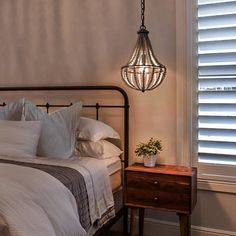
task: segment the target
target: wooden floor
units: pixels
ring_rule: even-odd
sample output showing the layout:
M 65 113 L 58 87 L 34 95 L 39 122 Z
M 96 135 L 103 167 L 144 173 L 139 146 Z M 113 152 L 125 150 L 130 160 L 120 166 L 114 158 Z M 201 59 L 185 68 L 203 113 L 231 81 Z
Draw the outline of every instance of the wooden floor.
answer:
M 109 232 L 108 236 L 120 236 L 123 235 L 118 232 L 117 232 L 111 231 L 113 232 Z
M 116 228 L 111 228 L 108 235 L 106 236 L 128 236 L 122 233 L 122 229 L 119 227 L 114 227 Z
M 108 236 L 125 236 L 125 235 L 119 232 L 115 231 L 110 231 L 112 232 L 109 232 Z
M 114 225 L 113 225 L 109 231 L 109 234 L 106 236 L 128 236 L 122 233 L 123 229 L 122 225 L 123 223 L 122 219 L 121 219 Z

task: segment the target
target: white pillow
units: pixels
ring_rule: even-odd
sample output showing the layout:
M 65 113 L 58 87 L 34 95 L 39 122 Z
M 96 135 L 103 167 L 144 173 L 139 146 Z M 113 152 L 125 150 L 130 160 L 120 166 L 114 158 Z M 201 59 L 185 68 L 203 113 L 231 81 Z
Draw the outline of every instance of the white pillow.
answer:
M 80 118 L 80 123 L 77 132 L 77 139 L 80 140 L 87 140 L 91 141 L 96 142 L 103 139 L 111 138 L 116 139 L 120 139 L 120 137 L 119 135 L 113 128 L 106 124 L 100 121 L 89 118 L 83 117 Z
M 105 140 L 101 140 L 96 142 L 88 141 L 78 141 L 76 144 L 76 155 L 78 155 L 80 157 L 92 157 L 100 159 L 105 159 L 110 158 L 115 156 L 119 156 L 123 153 L 122 152 L 118 147 L 111 143 Z
M 6 156 L 17 157 L 27 157 L 31 158 L 36 156 L 37 147 L 42 125 L 42 121 L 28 121 L 30 122 L 22 121 L 14 121 L 0 120 L 0 155 Z
M 24 104 L 24 98 L 21 99 L 17 101 L 13 102 L 12 102 L 5 106 L 1 106 L 0 109 L 0 120 L 9 120 L 20 121 L 22 116 L 22 112 Z
M 66 159 L 72 156 L 74 151 L 76 130 L 78 126 L 80 119 L 80 112 L 82 107 L 82 103 L 78 102 L 69 107 L 60 109 L 50 114 L 48 114 L 42 110 L 37 107 L 36 105 L 29 101 L 25 101 L 25 120 L 42 120 L 42 130 L 39 142 L 37 153 L 38 156 L 51 157 Z

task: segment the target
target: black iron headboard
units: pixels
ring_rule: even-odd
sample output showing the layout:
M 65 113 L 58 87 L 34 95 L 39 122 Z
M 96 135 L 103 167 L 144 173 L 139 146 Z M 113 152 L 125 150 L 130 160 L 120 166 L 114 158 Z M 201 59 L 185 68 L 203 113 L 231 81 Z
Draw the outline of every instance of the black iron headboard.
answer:
M 123 158 L 124 166 L 126 167 L 128 166 L 129 152 L 129 101 L 127 93 L 121 88 L 117 86 L 44 86 L 36 87 L 38 86 L 25 87 L 22 86 L 18 87 L 0 87 L 0 91 L 73 91 L 79 91 L 83 90 L 92 91 L 92 90 L 115 91 L 119 92 L 122 95 L 123 99 L 123 105 L 101 105 L 98 103 L 90 105 L 83 105 L 84 107 L 88 107 L 95 108 L 96 110 L 96 117 L 98 120 L 99 110 L 101 108 L 120 108 L 124 110 L 124 146 L 123 151 L 124 149 L 124 160 Z M 55 107 L 66 106 L 64 105 L 51 105 L 47 103 L 48 104 L 42 105 L 39 106 L 45 106 L 48 112 L 49 107 Z

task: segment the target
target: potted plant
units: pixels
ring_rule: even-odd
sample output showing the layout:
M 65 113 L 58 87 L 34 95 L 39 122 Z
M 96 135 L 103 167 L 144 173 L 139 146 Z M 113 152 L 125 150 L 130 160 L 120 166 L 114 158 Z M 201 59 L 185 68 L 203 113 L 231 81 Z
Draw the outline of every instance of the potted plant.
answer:
M 154 167 L 156 163 L 157 155 L 159 153 L 162 151 L 162 141 L 158 139 L 150 138 L 150 140 L 146 143 L 142 143 L 142 142 L 137 145 L 135 150 L 135 154 L 138 156 L 142 156 L 144 160 L 144 166 L 149 167 Z

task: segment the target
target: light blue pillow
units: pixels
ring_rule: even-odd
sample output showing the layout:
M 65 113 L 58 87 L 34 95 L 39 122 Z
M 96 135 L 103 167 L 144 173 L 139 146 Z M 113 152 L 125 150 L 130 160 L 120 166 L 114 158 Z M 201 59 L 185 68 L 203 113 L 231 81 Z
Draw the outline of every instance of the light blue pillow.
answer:
M 79 124 L 80 120 L 80 112 L 82 108 L 82 103 L 80 102 L 74 103 L 72 106 L 60 109 L 49 114 L 48 114 L 38 107 L 33 103 L 29 101 L 25 101 L 24 114 L 24 119 L 27 121 L 42 120 L 42 126 L 41 135 L 39 139 L 37 154 L 38 156 L 51 157 L 66 159 L 70 157 L 74 154 L 76 130 Z
M 5 106 L 1 106 L 0 109 L 0 120 L 8 120 L 19 121 L 21 120 L 24 104 L 24 98 L 22 98 L 14 102 L 12 102 Z

